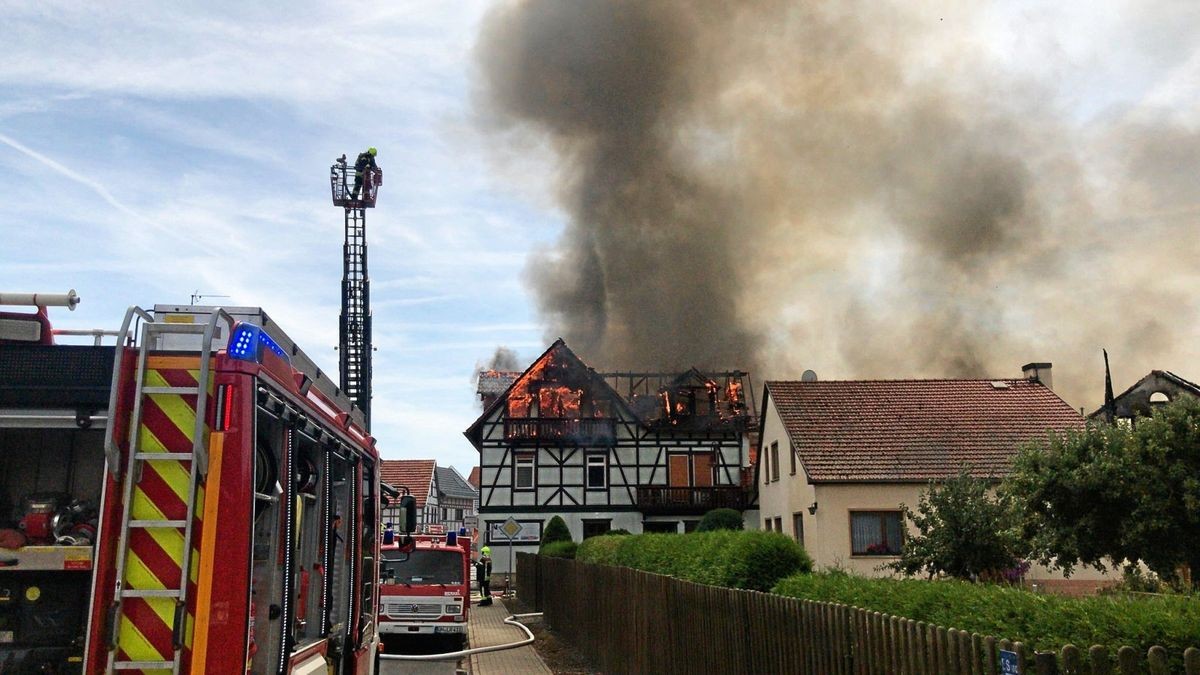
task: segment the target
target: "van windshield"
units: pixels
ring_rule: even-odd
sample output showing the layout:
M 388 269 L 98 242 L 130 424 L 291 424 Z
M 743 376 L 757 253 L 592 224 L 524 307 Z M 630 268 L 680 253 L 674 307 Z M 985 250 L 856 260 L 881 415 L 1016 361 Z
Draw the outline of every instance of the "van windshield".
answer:
M 385 580 L 391 578 L 395 583 L 412 584 L 439 584 L 458 585 L 463 583 L 463 572 L 462 553 L 450 551 L 438 551 L 419 548 L 409 553 L 407 561 L 402 561 L 404 554 L 397 550 L 382 550 L 382 575 Z

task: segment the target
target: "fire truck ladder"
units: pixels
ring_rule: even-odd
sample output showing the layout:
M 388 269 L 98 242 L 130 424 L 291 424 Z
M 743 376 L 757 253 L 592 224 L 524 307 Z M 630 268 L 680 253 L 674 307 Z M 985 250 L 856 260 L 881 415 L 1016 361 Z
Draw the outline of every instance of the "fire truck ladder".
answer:
M 372 337 L 369 282 L 367 268 L 366 209 L 375 207 L 378 188 L 382 183 L 382 171 L 377 168 L 365 170 L 361 178 L 361 197 L 350 186 L 355 182 L 353 169 L 342 156 L 331 168 L 331 192 L 334 205 L 343 207 L 345 216 L 345 239 L 343 253 L 342 301 L 339 323 L 339 371 L 341 388 L 361 410 L 368 430 L 370 426 L 372 363 Z
M 113 605 L 110 609 L 108 620 L 109 653 L 106 672 L 125 670 L 169 670 L 175 675 L 180 673 L 186 635 L 188 584 L 191 566 L 192 535 L 198 486 L 207 473 L 209 436 L 206 417 L 213 339 L 219 336 L 216 323 L 222 318 L 232 330 L 234 319 L 222 309 L 216 309 L 205 324 L 188 324 L 155 322 L 152 316 L 140 308 L 130 307 L 119 334 L 126 335 L 135 316 L 143 320 L 136 372 L 136 388 L 130 430 L 129 447 L 124 472 L 120 475 L 120 453 L 112 431 L 115 425 L 109 425 L 106 438 L 106 452 L 114 478 L 123 479 L 123 513 L 119 536 Z M 152 602 L 158 599 L 174 599 L 174 613 L 171 625 L 172 655 L 169 660 L 127 660 L 118 658 L 123 604 L 132 597 Z M 149 452 L 141 447 L 143 418 L 146 398 L 156 395 L 196 396 L 195 421 L 191 452 Z M 132 518 L 135 486 L 141 486 L 144 470 L 148 463 L 188 463 L 188 496 L 185 516 L 181 519 L 154 519 Z M 129 565 L 131 533 L 141 530 L 152 536 L 166 534 L 183 529 L 178 551 L 166 551 L 179 562 L 180 573 L 177 582 L 160 578 L 164 588 L 126 588 L 126 572 Z M 157 347 L 158 338 L 167 334 L 189 334 L 202 336 L 198 362 L 199 372 L 196 386 L 162 386 L 151 380 L 147 362 L 149 352 Z M 121 374 L 123 350 L 119 348 L 114 363 L 114 382 L 118 382 Z M 109 409 L 115 410 L 117 390 L 114 386 Z

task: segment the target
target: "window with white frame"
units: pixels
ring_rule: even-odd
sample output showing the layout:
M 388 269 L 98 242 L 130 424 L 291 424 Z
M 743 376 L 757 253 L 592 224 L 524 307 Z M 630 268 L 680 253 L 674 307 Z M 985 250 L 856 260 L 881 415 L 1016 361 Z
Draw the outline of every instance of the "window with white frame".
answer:
M 514 459 L 513 478 L 513 485 L 514 489 L 535 489 L 535 459 L 533 453 L 521 453 L 515 455 Z
M 851 511 L 851 554 L 857 556 L 895 556 L 900 554 L 903 541 L 902 512 L 897 510 L 893 511 Z
M 607 487 L 607 456 L 600 454 L 592 454 L 587 456 L 586 481 L 586 485 L 587 489 L 603 489 Z

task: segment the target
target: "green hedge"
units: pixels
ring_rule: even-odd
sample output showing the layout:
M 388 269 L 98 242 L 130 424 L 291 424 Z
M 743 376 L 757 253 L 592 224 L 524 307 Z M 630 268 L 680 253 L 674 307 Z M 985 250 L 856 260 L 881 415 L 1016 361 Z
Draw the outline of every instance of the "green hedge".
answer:
M 1200 645 L 1200 597 L 1179 595 L 1150 597 L 1106 596 L 1072 598 L 1034 593 L 1016 588 L 949 580 L 869 579 L 838 572 L 793 575 L 780 581 L 772 592 L 793 597 L 845 604 L 934 624 L 1023 642 L 1035 650 L 1057 650 L 1070 643 L 1084 650 L 1094 644 L 1106 645 L 1114 656 L 1118 647 L 1129 645 L 1143 655 L 1153 644 L 1167 648 L 1173 663 L 1179 663 L 1184 648 Z
M 557 541 L 541 545 L 539 553 L 548 557 L 569 558 L 575 558 L 577 549 L 579 544 L 573 541 Z
M 780 579 L 790 574 L 811 572 L 812 561 L 802 548 L 791 538 L 783 534 L 758 531 L 715 531 L 682 535 L 674 534 L 648 534 L 617 537 L 593 537 L 584 541 L 578 549 L 577 560 L 590 563 L 623 566 L 711 585 L 767 591 Z

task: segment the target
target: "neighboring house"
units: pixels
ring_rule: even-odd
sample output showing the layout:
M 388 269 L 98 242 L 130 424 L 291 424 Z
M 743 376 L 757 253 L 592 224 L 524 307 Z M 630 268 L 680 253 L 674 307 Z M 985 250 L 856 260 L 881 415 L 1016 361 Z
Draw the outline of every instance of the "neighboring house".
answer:
M 440 511 L 440 521 L 445 531 L 456 531 L 466 526 L 466 519 L 476 516 L 478 492 L 452 467 L 436 467 L 436 489 Z
M 998 479 L 1006 475 L 1016 454 L 1026 443 L 1047 438 L 1050 433 L 1084 428 L 1084 418 L 1048 387 L 1050 364 L 1029 364 L 1022 379 L 865 380 L 861 381 L 770 381 L 765 384 L 757 469 L 760 512 L 764 529 L 783 532 L 798 539 L 820 567 L 841 567 L 866 576 L 888 575 L 876 568 L 897 558 L 907 532 L 899 505 L 917 506 L 920 493 L 933 481 L 955 475 L 966 466 L 973 475 Z M 1094 586 L 1099 573 L 1084 569 L 1072 576 Z M 1031 576 L 1062 577 L 1036 567 Z
M 423 460 L 385 460 L 381 462 L 381 481 L 403 491 L 407 489 L 416 499 L 418 532 L 428 531 L 431 525 L 440 524 L 439 502 L 435 484 L 436 461 L 431 459 Z M 383 523 L 400 523 L 399 509 L 393 506 L 382 510 Z
M 517 551 L 536 551 L 545 524 L 554 514 L 563 516 L 576 542 L 614 528 L 634 532 L 679 532 L 691 530 L 708 509 L 727 506 L 745 512 L 752 504 L 752 491 L 742 487 L 749 470 L 750 442 L 747 436 L 757 425 L 752 403 L 747 403 L 748 375 L 743 372 L 702 373 L 694 369 L 683 373 L 598 373 L 582 362 L 560 339 L 501 392 L 479 392 L 486 409 L 465 433 L 480 454 L 480 526 L 486 543 L 493 548 L 494 569 L 501 574 L 509 570 L 509 538 L 503 527 L 511 518 L 520 528 L 511 539 Z M 492 387 L 497 379 L 480 376 L 480 387 Z
M 473 513 L 478 514 L 480 505 L 480 467 L 476 466 L 472 468 L 468 480 L 469 484 L 475 492 L 475 497 L 473 505 Z
M 1160 370 L 1153 370 L 1126 390 L 1113 398 L 1113 417 L 1115 422 L 1136 426 L 1136 418 L 1150 416 L 1155 408 L 1176 400 L 1182 396 L 1200 397 L 1200 385 L 1183 378 L 1170 371 Z M 1088 416 L 1089 420 L 1106 421 L 1106 407 L 1102 406 Z

